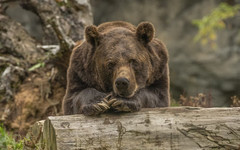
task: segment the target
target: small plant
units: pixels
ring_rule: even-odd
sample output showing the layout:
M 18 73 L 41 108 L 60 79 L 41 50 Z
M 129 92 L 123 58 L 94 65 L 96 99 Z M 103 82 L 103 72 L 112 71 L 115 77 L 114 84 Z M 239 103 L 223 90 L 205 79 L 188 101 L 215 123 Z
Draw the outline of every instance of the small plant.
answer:
M 231 107 L 240 107 L 240 98 L 237 97 L 237 96 L 233 96 L 231 97 L 232 103 Z
M 38 63 L 29 68 L 28 71 L 33 71 L 41 67 L 44 67 L 45 65 L 45 63 L 43 62 L 39 62 L 41 63 Z
M 205 95 L 207 94 L 200 93 L 196 96 L 192 96 L 188 97 L 181 95 L 180 94 L 179 103 L 180 105 L 185 106 L 201 107 L 211 107 L 212 100 L 212 96 L 209 94 Z
M 18 142 L 17 143 L 13 137 L 11 137 L 13 136 L 8 134 L 3 126 L 4 125 L 0 125 L 0 150 L 22 150 L 23 148 L 23 142 L 22 140 Z
M 181 106 L 178 101 L 174 100 L 176 99 L 171 99 L 171 107 L 176 107 Z
M 194 39 L 195 42 L 201 42 L 202 45 L 210 44 L 213 49 L 216 49 L 217 45 L 216 44 L 216 37 L 217 39 L 216 31 L 220 29 L 224 29 L 226 26 L 224 20 L 235 16 L 238 12 L 240 10 L 240 6 L 239 4 L 234 6 L 229 5 L 226 3 L 220 3 L 218 7 L 213 10 L 209 15 L 205 16 L 201 19 L 194 20 L 191 22 L 199 28 L 198 32 Z

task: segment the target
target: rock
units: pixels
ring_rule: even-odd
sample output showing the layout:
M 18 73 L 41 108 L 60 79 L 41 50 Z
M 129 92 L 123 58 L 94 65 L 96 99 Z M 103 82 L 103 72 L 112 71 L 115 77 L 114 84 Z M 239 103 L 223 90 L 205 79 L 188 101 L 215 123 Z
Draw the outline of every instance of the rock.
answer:
M 42 39 L 42 44 L 48 45 L 57 43 L 56 35 L 51 27 L 50 29 L 50 21 L 56 17 L 59 17 L 60 24 L 64 31 L 73 41 L 77 41 L 83 39 L 83 33 L 82 31 L 86 25 L 92 24 L 92 17 L 91 8 L 89 3 L 88 0 L 77 0 L 65 1 L 61 0 L 57 1 L 49 0 L 20 0 L 24 3 L 20 4 L 26 9 L 36 13 L 39 17 L 42 23 L 43 29 L 45 33 L 45 34 Z M 54 38 L 55 40 L 52 39 Z
M 9 65 L 9 66 L 5 68 L 5 69 L 2 73 L 0 79 L 0 93 L 1 93 L 4 95 L 0 97 L 0 102 L 6 102 L 13 99 L 15 92 L 16 94 L 16 89 L 13 88 L 16 87 L 21 83 L 21 82 L 25 75 L 26 75 L 24 69 L 16 66 Z
M 91 8 L 88 0 L 71 0 L 67 1 L 63 0 L 21 0 L 19 1 L 4 1 L 0 6 L 0 119 L 8 129 L 16 131 L 17 133 L 24 134 L 29 126 L 33 123 L 50 115 L 57 115 L 61 114 L 61 102 L 65 92 L 65 86 L 66 70 L 68 66 L 68 61 L 72 48 L 76 41 L 82 40 L 84 35 L 84 27 L 92 23 L 92 17 Z
M 43 52 L 42 50 L 37 48 L 36 46 L 36 42 L 26 31 L 21 24 L 9 18 L 9 17 L 4 16 L 0 18 L 0 44 L 1 46 L 0 53 L 6 57 L 8 56 L 6 55 L 11 55 L 19 59 L 24 59 L 26 63 L 24 64 L 29 67 L 30 66 L 26 64 L 32 64 L 36 63 L 39 59 L 39 58 L 43 57 Z

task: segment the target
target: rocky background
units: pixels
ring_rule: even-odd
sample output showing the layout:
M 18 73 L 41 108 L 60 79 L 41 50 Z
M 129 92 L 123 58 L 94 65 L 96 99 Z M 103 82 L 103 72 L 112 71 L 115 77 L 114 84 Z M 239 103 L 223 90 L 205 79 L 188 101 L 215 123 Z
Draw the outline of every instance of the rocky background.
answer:
M 153 23 L 156 29 L 156 36 L 161 39 L 168 46 L 170 57 L 171 87 L 172 100 L 173 99 L 182 101 L 184 105 L 194 105 L 185 97 L 179 95 L 195 96 L 199 99 L 208 101 L 207 106 L 229 106 L 233 103 L 230 97 L 235 96 L 236 100 L 240 95 L 240 23 L 239 14 L 233 18 L 226 20 L 227 25 L 226 29 L 219 31 L 217 37 L 217 47 L 214 51 L 209 45 L 204 46 L 198 43 L 194 43 L 193 39 L 199 29 L 192 24 L 192 20 L 199 19 L 208 14 L 222 2 L 226 2 L 232 5 L 240 3 L 240 0 L 229 0 L 225 1 L 217 0 L 167 0 L 123 0 L 119 1 L 115 0 L 32 0 L 0 0 L 0 123 L 4 123 L 5 127 L 18 133 L 24 134 L 33 123 L 50 115 L 61 115 L 61 103 L 65 92 L 66 76 L 66 71 L 71 50 L 76 42 L 83 39 L 83 31 L 85 26 L 91 24 L 99 24 L 106 21 L 121 20 L 130 22 L 136 25 L 142 21 L 149 21 Z M 193 96 L 190 100 L 196 100 Z M 200 104 L 196 106 L 204 106 Z
M 210 0 L 212 1 L 204 0 L 138 0 L 123 0 L 119 1 L 109 0 L 91 0 L 93 9 L 94 23 L 99 24 L 103 22 L 115 20 L 122 20 L 130 22 L 136 25 L 142 21 L 149 21 L 153 23 L 156 29 L 156 36 L 162 40 L 167 46 L 169 51 L 170 57 L 171 94 L 174 99 L 179 99 L 179 94 L 191 95 L 193 96 L 202 93 L 211 97 L 211 106 L 230 106 L 232 102 L 230 98 L 235 95 L 240 97 L 240 12 L 233 18 L 226 20 L 227 28 L 217 33 L 217 48 L 215 49 L 208 45 L 204 46 L 193 41 L 194 36 L 197 34 L 198 28 L 191 23 L 195 19 L 200 19 L 208 14 L 222 2 L 225 2 L 231 5 L 240 4 L 240 0 Z
M 1 0 L 0 4 L 0 84 L 0 123 L 4 123 L 6 128 L 24 135 L 29 127 L 38 120 L 44 119 L 50 115 L 61 115 L 61 103 L 65 93 L 66 79 L 66 71 L 68 66 L 69 58 L 72 49 L 76 42 L 83 39 L 84 27 L 93 23 L 92 13 L 90 3 L 86 0 L 72 0 L 66 1 L 56 0 Z

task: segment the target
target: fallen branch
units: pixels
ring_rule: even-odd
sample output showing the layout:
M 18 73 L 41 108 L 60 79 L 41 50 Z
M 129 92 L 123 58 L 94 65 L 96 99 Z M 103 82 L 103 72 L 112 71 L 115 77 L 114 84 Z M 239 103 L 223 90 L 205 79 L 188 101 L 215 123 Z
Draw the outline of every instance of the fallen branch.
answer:
M 75 44 L 75 42 L 65 34 L 63 30 L 59 21 L 60 18 L 57 16 L 53 18 L 48 22 L 51 24 L 51 25 L 56 34 L 58 39 L 60 43 L 60 50 L 64 51 L 63 52 L 67 50 L 71 51 Z M 60 54 L 60 51 L 59 52 Z
M 68 67 L 70 56 L 73 48 L 75 44 L 75 43 L 71 38 L 67 36 L 63 30 L 59 21 L 60 18 L 57 16 L 49 20 L 49 23 L 52 27 L 59 41 L 60 48 L 59 49 L 54 56 L 53 54 L 51 59 L 50 57 L 50 61 L 56 65 L 61 75 L 62 76 L 66 75 L 66 71 Z
M 39 48 L 43 49 L 47 51 L 49 51 L 54 55 L 58 54 L 56 53 L 59 52 L 60 48 L 60 46 L 58 45 L 37 45 L 37 48 Z
M 180 107 L 174 107 L 170 108 L 143 109 L 143 110 L 135 113 L 113 114 L 105 114 L 95 117 L 89 117 L 81 115 L 61 116 L 50 117 L 43 122 L 37 122 L 27 135 L 34 141 L 32 145 L 45 147 L 45 149 L 53 150 L 80 149 L 112 149 L 121 149 L 125 150 L 134 149 L 234 149 L 238 150 L 240 147 L 240 108 L 214 108 Z

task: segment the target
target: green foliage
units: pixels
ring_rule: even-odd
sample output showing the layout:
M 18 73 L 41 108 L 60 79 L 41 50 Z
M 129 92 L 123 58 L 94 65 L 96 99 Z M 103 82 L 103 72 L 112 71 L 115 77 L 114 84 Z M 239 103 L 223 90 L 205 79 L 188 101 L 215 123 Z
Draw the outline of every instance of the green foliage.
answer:
M 37 69 L 41 67 L 44 67 L 45 65 L 45 63 L 43 62 L 39 62 L 41 63 L 38 63 L 29 68 L 28 71 L 35 71 L 33 70 Z
M 181 106 L 178 101 L 174 100 L 176 99 L 171 99 L 171 107 L 176 107 Z
M 0 150 L 22 150 L 23 148 L 23 142 L 22 140 L 18 142 L 16 142 L 14 138 L 13 139 L 12 135 L 8 135 L 8 134 L 2 125 L 0 125 Z
M 224 20 L 235 16 L 238 12 L 240 9 L 240 4 L 232 6 L 225 3 L 220 3 L 218 7 L 213 10 L 209 15 L 205 16 L 201 19 L 193 20 L 192 23 L 197 26 L 199 30 L 197 34 L 194 39 L 195 42 L 201 42 L 202 45 L 210 44 L 212 48 L 216 49 L 216 37 L 217 39 L 216 31 L 220 29 L 224 29 L 226 27 L 226 23 L 225 25 Z

